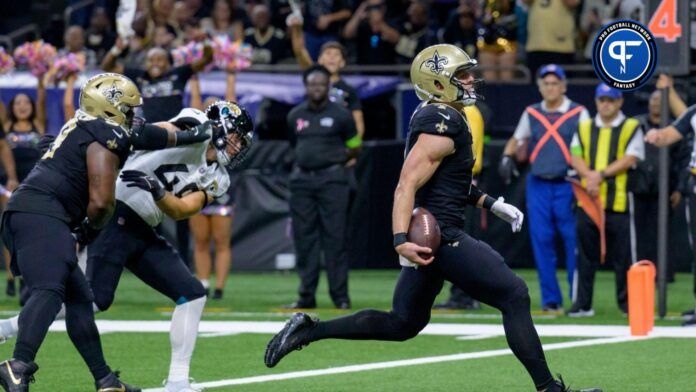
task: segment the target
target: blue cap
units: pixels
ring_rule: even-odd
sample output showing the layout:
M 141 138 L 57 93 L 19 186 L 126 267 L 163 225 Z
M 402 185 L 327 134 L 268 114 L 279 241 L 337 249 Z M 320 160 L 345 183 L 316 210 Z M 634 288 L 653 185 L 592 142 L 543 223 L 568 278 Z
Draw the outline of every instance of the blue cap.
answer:
M 595 100 L 600 98 L 605 97 L 613 99 L 622 99 L 622 92 L 619 90 L 611 87 L 604 83 L 600 83 L 596 89 L 595 96 Z
M 553 64 L 549 64 L 542 66 L 538 72 L 538 78 L 542 78 L 549 74 L 552 74 L 558 77 L 558 78 L 563 81 L 567 78 L 564 71 L 559 65 Z

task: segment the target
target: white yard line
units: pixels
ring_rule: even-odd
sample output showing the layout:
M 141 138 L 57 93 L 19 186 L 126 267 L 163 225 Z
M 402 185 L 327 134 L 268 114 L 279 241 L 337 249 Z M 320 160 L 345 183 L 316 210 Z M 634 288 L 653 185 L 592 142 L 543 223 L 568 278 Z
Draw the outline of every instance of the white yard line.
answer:
M 502 356 L 513 354 L 509 349 L 500 349 L 477 352 L 447 355 L 417 358 L 402 360 L 370 363 L 358 365 L 353 365 L 323 369 L 308 370 L 266 375 L 223 380 L 199 383 L 194 384 L 194 387 L 203 388 L 213 388 L 227 386 L 268 382 L 309 377 L 359 372 L 373 370 L 437 363 Z M 627 336 L 619 337 L 603 338 L 543 345 L 545 351 L 618 343 L 647 339 L 651 338 L 639 338 Z M 165 390 L 160 389 L 147 389 L 143 392 L 161 392 Z
M 629 327 L 618 325 L 586 325 L 559 324 L 555 325 L 536 325 L 539 336 L 572 337 L 621 337 L 630 335 Z M 285 322 L 267 321 L 201 321 L 199 328 L 200 334 L 220 334 L 251 333 L 272 334 L 278 332 L 283 326 Z M 502 325 L 498 324 L 431 323 L 420 333 L 424 335 L 458 336 L 471 335 L 485 335 L 504 336 L 504 331 Z M 160 333 L 169 332 L 170 321 L 114 320 L 98 320 L 97 324 L 100 332 L 131 332 L 140 333 L 147 332 Z M 655 327 L 649 336 L 654 337 L 696 338 L 696 328 L 682 327 Z M 65 331 L 65 325 L 63 321 L 55 321 L 51 328 L 52 331 Z

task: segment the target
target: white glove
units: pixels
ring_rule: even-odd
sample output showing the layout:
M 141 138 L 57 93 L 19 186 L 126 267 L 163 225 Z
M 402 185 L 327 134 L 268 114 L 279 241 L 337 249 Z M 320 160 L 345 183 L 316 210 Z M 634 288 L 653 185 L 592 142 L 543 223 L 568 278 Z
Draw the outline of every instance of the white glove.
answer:
M 514 206 L 510 204 L 505 203 L 503 197 L 499 197 L 497 201 L 492 205 L 490 210 L 498 217 L 503 220 L 511 224 L 512 230 L 514 232 L 520 232 L 524 218 L 524 214 L 518 209 Z

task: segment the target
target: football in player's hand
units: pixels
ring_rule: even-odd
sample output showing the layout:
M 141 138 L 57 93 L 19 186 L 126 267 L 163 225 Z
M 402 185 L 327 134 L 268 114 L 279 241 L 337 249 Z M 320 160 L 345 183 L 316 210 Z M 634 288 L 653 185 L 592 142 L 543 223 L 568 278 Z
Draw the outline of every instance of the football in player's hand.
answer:
M 408 232 L 408 241 L 417 244 L 417 245 L 430 248 L 434 254 L 440 246 L 441 238 L 441 234 L 439 226 L 434 216 L 426 209 L 422 207 L 419 207 L 413 210 Z M 429 257 L 432 255 L 420 255 L 423 257 Z

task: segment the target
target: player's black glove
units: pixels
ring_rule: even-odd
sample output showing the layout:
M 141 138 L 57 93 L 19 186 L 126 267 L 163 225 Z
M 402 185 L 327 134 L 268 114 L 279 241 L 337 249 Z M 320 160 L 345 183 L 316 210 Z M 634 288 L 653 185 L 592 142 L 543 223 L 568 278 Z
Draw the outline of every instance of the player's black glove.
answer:
M 213 121 L 207 121 L 199 125 L 189 129 L 176 132 L 176 141 L 175 146 L 179 146 L 193 144 L 197 143 L 202 142 L 211 138 L 212 134 Z
M 82 245 L 87 245 L 91 243 L 99 234 L 100 230 L 93 228 L 88 217 L 86 217 L 81 223 L 80 225 L 73 229 L 72 233 L 78 243 Z
M 151 193 L 155 201 L 161 200 L 167 192 L 158 180 L 140 171 L 134 170 L 126 170 L 121 173 L 120 178 L 127 183 L 127 187 L 137 187 Z
M 500 162 L 498 166 L 498 172 L 500 176 L 504 181 L 505 185 L 509 185 L 512 181 L 512 177 L 519 177 L 519 172 L 512 156 L 507 155 L 503 155 Z
M 51 135 L 45 135 L 41 137 L 42 138 L 38 141 L 37 146 L 38 150 L 43 154 L 49 149 L 51 145 L 54 141 L 56 137 L 57 136 Z

